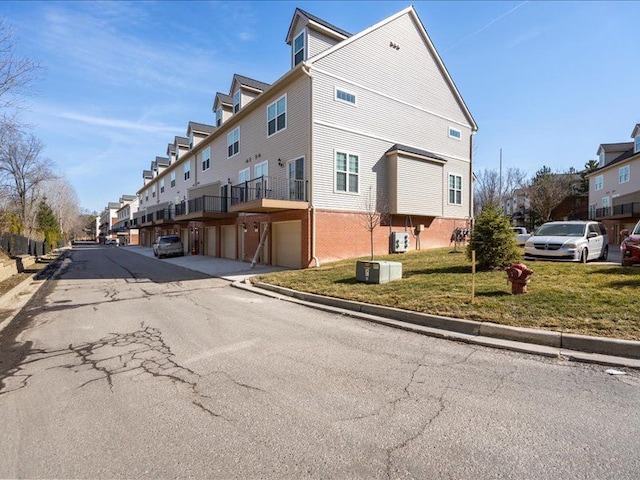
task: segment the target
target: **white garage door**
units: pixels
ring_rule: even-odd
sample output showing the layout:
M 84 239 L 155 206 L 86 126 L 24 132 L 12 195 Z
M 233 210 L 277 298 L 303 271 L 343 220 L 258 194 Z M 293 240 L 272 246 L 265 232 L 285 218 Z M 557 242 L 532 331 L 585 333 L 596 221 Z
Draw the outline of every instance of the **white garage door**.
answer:
M 236 246 L 235 225 L 229 226 L 221 226 L 221 258 L 236 259 Z
M 273 223 L 272 239 L 273 249 L 273 265 L 284 266 L 294 268 L 301 268 L 301 254 L 302 238 L 301 221 L 292 221 L 290 222 L 277 222 Z
M 216 227 L 206 227 L 206 255 L 211 256 L 216 256 Z

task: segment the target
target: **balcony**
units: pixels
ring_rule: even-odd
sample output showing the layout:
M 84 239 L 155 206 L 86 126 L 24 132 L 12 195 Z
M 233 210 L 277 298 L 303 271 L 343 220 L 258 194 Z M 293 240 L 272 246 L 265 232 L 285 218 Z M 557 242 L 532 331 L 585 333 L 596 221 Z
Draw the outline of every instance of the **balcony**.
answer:
M 595 215 L 593 210 L 590 212 L 593 219 L 618 219 L 636 217 L 640 216 L 640 202 L 635 202 L 595 209 Z
M 162 224 L 166 222 L 173 221 L 174 216 L 172 208 L 167 208 L 159 210 L 154 212 L 154 224 Z
M 244 182 L 231 187 L 231 205 L 228 211 L 233 212 L 266 213 L 285 210 L 308 208 L 308 182 L 304 180 L 297 180 L 280 177 L 268 177 L 264 176 L 256 179 Z
M 175 205 L 175 216 L 176 220 L 191 220 L 209 218 L 223 218 L 231 216 L 228 212 L 228 201 L 226 197 L 209 196 L 205 195 L 199 197 L 193 198 Z

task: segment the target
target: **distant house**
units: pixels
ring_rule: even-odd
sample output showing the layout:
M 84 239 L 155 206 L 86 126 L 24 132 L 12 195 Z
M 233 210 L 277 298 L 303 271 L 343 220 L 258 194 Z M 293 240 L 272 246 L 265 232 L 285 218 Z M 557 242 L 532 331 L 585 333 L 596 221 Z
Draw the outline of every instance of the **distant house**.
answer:
M 135 225 L 133 225 L 133 216 L 138 210 L 138 205 L 139 201 L 137 195 L 124 195 L 119 199 L 120 207 L 116 212 L 117 221 L 112 228 L 112 232 L 116 235 L 120 245 L 139 245 L 139 232 Z
M 213 104 L 214 126 L 190 123 L 186 137 L 176 137 L 167 149 L 166 162 L 143 171 L 143 185 L 137 193 L 140 205 L 135 221 L 140 230 L 140 244 L 151 245 L 157 236 L 169 233 L 180 234 L 187 252 L 299 268 L 317 265 L 325 261 L 368 255 L 370 235 L 361 222 L 366 205 L 386 214 L 386 223 L 375 231 L 376 254 L 388 254 L 390 232 L 401 231 L 420 236 L 422 248 L 448 245 L 453 230 L 469 223 L 472 217 L 472 142 L 476 124 L 412 6 L 354 35 L 296 8 L 286 36 L 292 67 L 271 85 L 236 73 L 227 92 L 216 92 Z
M 640 124 L 636 124 L 631 133 L 632 142 L 601 144 L 597 151 L 599 163 L 599 168 L 588 175 L 589 183 L 589 218 L 601 221 L 607 226 L 612 243 L 620 243 L 620 230 L 627 228 L 632 228 L 640 218 Z

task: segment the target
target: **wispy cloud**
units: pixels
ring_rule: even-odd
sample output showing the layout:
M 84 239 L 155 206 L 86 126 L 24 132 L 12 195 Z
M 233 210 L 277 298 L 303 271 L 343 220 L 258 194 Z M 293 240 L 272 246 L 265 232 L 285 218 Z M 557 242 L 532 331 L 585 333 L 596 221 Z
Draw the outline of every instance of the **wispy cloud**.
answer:
M 172 126 L 146 123 L 92 116 L 73 112 L 61 112 L 58 116 L 65 119 L 71 120 L 93 126 L 107 127 L 121 129 L 146 132 L 149 133 L 156 133 L 175 134 L 183 129 Z
M 511 14 L 518 9 L 529 2 L 527 0 L 520 3 L 506 12 L 493 19 L 489 22 L 479 29 L 468 35 L 462 38 L 457 42 L 451 46 L 442 51 L 444 52 L 442 53 L 450 51 L 454 49 L 470 39 L 476 36 L 490 27 L 497 22 Z
M 520 34 L 515 37 L 507 44 L 507 48 L 512 48 L 535 38 L 541 35 L 541 30 L 536 27 Z

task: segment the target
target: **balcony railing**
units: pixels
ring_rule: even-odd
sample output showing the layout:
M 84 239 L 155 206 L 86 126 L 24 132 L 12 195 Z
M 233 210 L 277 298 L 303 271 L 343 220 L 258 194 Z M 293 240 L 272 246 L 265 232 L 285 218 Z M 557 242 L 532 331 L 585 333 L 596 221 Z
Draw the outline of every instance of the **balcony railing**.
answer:
M 177 204 L 175 204 L 175 216 L 177 216 L 186 215 L 187 211 L 187 206 L 186 202 L 182 202 Z
M 623 216 L 633 216 L 640 215 L 640 202 L 634 202 L 625 204 L 617 205 L 610 207 L 606 207 L 595 209 L 595 218 L 603 218 Z M 593 214 L 593 210 L 589 213 Z
M 308 182 L 305 180 L 297 180 L 280 177 L 265 176 L 235 185 L 231 187 L 231 205 L 234 205 L 260 199 L 285 200 L 305 202 L 308 201 Z
M 173 211 L 170 207 L 165 209 L 155 211 L 155 221 L 159 221 L 172 220 L 173 218 Z
M 204 195 L 199 197 L 193 198 L 175 205 L 175 217 L 180 216 L 197 213 L 226 213 L 227 211 L 228 200 L 225 197 L 211 196 Z

